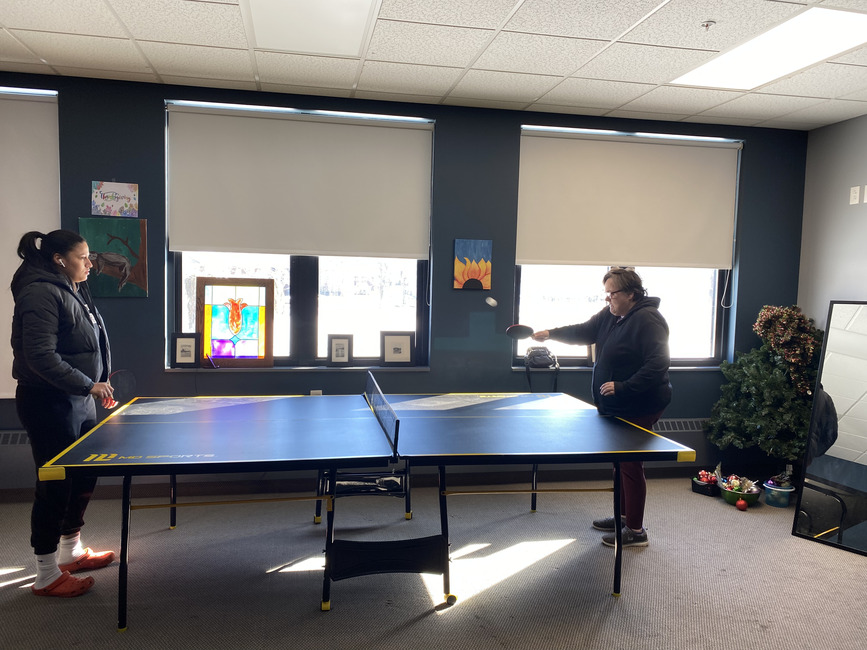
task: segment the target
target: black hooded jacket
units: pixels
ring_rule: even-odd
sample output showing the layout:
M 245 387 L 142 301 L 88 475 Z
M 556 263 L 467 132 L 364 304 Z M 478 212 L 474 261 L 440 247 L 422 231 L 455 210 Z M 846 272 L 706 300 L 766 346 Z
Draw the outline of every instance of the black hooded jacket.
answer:
M 632 309 L 622 318 L 612 315 L 607 306 L 584 323 L 549 330 L 550 339 L 573 344 L 596 345 L 596 359 L 593 370 L 592 385 L 593 400 L 602 415 L 633 416 L 654 414 L 663 411 L 671 400 L 671 387 L 668 373 L 670 358 L 668 343 L 669 327 L 658 309 L 660 298 L 645 297 L 638 300 Z M 614 380 L 615 394 L 603 397 L 600 393 L 601 384 Z
M 11 341 L 14 356 L 12 374 L 21 386 L 40 388 L 50 388 L 74 395 L 87 395 L 96 382 L 105 381 L 110 371 L 110 351 L 104 323 L 91 298 L 86 283 L 79 283 L 77 293 L 65 275 L 30 266 L 21 268 L 14 277 L 11 288 L 15 302 Z

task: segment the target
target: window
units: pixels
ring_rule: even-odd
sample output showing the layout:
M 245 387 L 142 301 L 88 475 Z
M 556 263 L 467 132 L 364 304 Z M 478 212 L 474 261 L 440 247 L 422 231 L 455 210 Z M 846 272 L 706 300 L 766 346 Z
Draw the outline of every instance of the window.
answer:
M 425 277 L 424 266 L 428 263 L 410 259 L 350 257 L 320 257 L 241 253 L 183 252 L 181 256 L 182 280 L 181 330 L 195 332 L 196 276 L 266 278 L 275 280 L 274 323 L 274 349 L 275 365 L 321 365 L 327 357 L 328 334 L 348 334 L 353 336 L 353 365 L 374 365 L 380 354 L 380 331 L 416 331 L 417 360 L 426 364 L 426 355 L 419 346 L 427 337 L 417 329 L 417 323 L 427 321 L 418 313 L 425 303 L 417 298 L 424 293 L 419 279 Z
M 201 276 L 227 278 L 250 278 L 273 279 L 275 283 L 273 351 L 275 357 L 290 357 L 290 255 L 199 252 L 185 252 L 181 254 L 182 260 L 182 285 L 181 330 L 185 332 L 196 332 L 196 278 Z
M 719 278 L 722 274 L 712 269 L 657 267 L 637 267 L 636 272 L 641 276 L 648 295 L 661 298 L 660 311 L 669 324 L 672 365 L 682 365 L 714 362 L 720 357 L 719 288 Z M 539 330 L 583 322 L 607 306 L 601 281 L 608 267 L 601 266 L 524 264 L 519 268 L 517 321 Z M 549 341 L 546 345 L 567 365 L 589 364 L 588 347 Z M 516 354 L 522 358 L 527 347 L 536 344 L 531 340 L 518 342 Z
M 380 332 L 392 330 L 416 331 L 417 313 L 417 261 L 385 258 L 319 257 L 319 269 L 317 357 L 327 357 L 328 334 L 353 334 L 353 357 L 378 357 L 380 353 Z

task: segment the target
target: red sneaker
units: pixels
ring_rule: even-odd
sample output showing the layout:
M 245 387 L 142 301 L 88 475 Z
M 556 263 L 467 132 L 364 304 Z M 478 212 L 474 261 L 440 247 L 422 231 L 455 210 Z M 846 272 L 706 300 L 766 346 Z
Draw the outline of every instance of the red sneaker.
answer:
M 83 555 L 69 563 L 58 565 L 60 570 L 72 573 L 79 571 L 92 570 L 104 567 L 112 563 L 116 557 L 114 551 L 95 552 L 89 548 L 85 548 Z
M 31 590 L 36 596 L 71 597 L 77 597 L 87 592 L 94 583 L 93 577 L 88 577 L 80 578 L 72 576 L 68 571 L 64 571 L 61 576 L 49 585 L 39 589 L 31 586 Z

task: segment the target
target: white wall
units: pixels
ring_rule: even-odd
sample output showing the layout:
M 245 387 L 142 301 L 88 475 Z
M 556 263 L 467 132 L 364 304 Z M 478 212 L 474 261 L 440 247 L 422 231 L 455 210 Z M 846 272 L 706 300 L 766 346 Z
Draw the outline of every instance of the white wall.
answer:
M 798 303 L 808 316 L 814 318 L 818 327 L 825 330 L 829 300 L 867 300 L 867 205 L 864 201 L 867 182 L 867 116 L 865 116 L 809 132 L 806 168 L 805 201 L 803 224 Z M 860 201 L 856 206 L 849 203 L 850 189 L 860 185 Z

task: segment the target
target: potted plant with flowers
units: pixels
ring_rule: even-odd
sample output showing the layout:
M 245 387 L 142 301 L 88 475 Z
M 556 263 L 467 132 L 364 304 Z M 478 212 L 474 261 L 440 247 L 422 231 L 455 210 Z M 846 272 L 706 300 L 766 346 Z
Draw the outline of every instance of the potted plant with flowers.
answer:
M 713 407 L 711 416 L 705 426 L 708 439 L 721 450 L 732 447 L 742 450 L 756 447 L 774 462 L 801 461 L 806 447 L 812 407 L 812 394 L 817 374 L 823 333 L 796 307 L 764 306 L 752 328 L 763 341 L 760 347 L 738 355 L 733 363 L 723 362 L 720 369 L 727 381 L 721 388 L 721 397 Z

